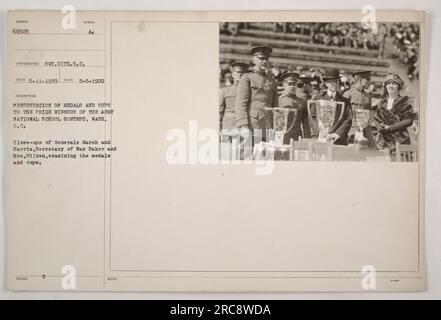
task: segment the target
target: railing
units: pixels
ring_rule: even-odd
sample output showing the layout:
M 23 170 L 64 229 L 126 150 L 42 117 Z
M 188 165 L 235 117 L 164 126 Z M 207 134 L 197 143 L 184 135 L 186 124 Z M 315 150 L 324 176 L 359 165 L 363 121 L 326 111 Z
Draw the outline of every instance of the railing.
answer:
M 414 145 L 403 145 L 397 144 L 395 150 L 391 152 L 389 149 L 380 150 L 378 149 L 364 148 L 357 144 L 345 146 L 335 145 L 330 142 L 318 142 L 314 139 L 303 139 L 295 142 L 292 138 L 289 145 L 276 145 L 274 141 L 255 144 L 252 151 L 248 153 L 251 158 L 246 158 L 246 160 L 267 160 L 304 161 L 325 161 L 374 162 L 414 162 L 418 161 L 418 146 Z M 243 145 L 241 145 L 239 137 L 235 136 L 222 138 L 220 151 L 222 160 L 232 161 L 233 160 L 243 160 Z

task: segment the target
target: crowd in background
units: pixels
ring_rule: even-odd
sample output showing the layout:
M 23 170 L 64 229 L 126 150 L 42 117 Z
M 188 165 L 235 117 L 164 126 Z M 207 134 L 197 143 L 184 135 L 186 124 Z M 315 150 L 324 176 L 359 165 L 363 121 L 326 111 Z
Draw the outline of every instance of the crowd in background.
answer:
M 287 33 L 296 34 L 309 37 L 309 42 L 321 45 L 352 48 L 363 50 L 378 50 L 378 58 L 386 58 L 385 51 L 387 44 L 391 47 L 386 57 L 395 58 L 406 66 L 409 79 L 412 80 L 417 79 L 419 74 L 419 62 L 418 55 L 420 43 L 419 30 L 419 25 L 414 23 L 380 23 L 376 25 L 376 29 L 368 28 L 363 28 L 362 23 L 309 23 L 286 22 L 282 23 L 271 23 L 270 29 L 277 33 Z M 236 36 L 240 34 L 241 29 L 252 29 L 253 25 L 249 23 L 220 23 L 220 33 L 227 35 Z
M 407 71 L 409 79 L 412 80 L 417 79 L 419 74 L 419 61 L 418 56 L 420 44 L 420 38 L 419 25 L 409 23 L 405 24 L 401 23 L 395 23 L 391 25 L 389 33 L 393 47 L 394 53 L 401 63 L 405 64 L 407 67 Z

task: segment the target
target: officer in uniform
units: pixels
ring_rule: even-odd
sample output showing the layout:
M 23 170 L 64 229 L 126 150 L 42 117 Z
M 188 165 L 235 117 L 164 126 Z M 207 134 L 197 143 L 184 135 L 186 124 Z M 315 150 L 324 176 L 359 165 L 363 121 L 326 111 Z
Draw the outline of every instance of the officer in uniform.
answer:
M 254 136 L 257 130 L 261 130 L 261 137 L 264 142 L 266 138 L 266 131 L 269 125 L 269 117 L 265 109 L 269 107 L 278 107 L 278 97 L 277 84 L 274 78 L 267 72 L 269 65 L 269 58 L 272 52 L 272 48 L 264 46 L 252 48 L 251 52 L 253 55 L 252 61 L 254 65 L 253 71 L 242 76 L 238 84 L 236 99 L 236 128 L 248 128 Z
M 354 78 L 352 88 L 345 92 L 343 96 L 349 100 L 351 104 L 353 110 L 361 109 L 368 110 L 372 109 L 371 95 L 365 91 L 369 87 L 370 81 L 370 77 L 371 71 L 364 71 L 360 72 L 353 73 Z
M 319 77 L 318 76 L 314 76 L 311 81 L 310 83 L 311 87 L 311 98 L 313 98 L 313 97 L 321 92 L 321 81 Z
M 349 99 L 352 110 L 352 117 L 353 121 L 352 123 L 352 127 L 349 133 L 349 142 L 352 143 L 355 137 L 355 132 L 358 130 L 356 126 L 355 115 L 355 110 L 372 110 L 372 101 L 371 103 L 372 98 L 370 94 L 365 91 L 369 86 L 370 84 L 371 71 L 361 71 L 361 72 L 352 73 L 353 77 L 352 88 L 345 92 L 343 96 Z M 373 110 L 370 114 L 373 115 Z
M 236 62 L 231 64 L 232 75 L 234 82 L 231 86 L 223 87 L 225 88 L 220 89 L 219 96 L 219 112 L 220 130 L 225 129 L 231 130 L 236 128 L 235 106 L 236 100 L 236 95 L 239 81 L 243 74 L 247 72 L 249 66 L 246 63 Z
M 283 144 L 289 144 L 291 138 L 297 141 L 299 137 L 310 138 L 311 136 L 307 106 L 307 101 L 296 96 L 296 89 L 299 79 L 296 73 L 287 73 L 281 78 L 284 90 L 282 94 L 279 98 L 279 107 L 286 108 L 295 109 L 297 113 L 289 113 L 288 120 L 288 128 L 284 136 Z
M 304 76 L 299 76 L 297 83 L 296 95 L 297 97 L 302 99 L 309 100 L 311 97 L 310 93 L 311 89 L 310 86 L 310 82 L 312 79 L 312 78 Z
M 300 77 L 299 79 L 300 83 L 304 83 L 303 86 L 300 86 L 300 89 L 303 89 L 302 94 L 299 93 L 299 83 L 297 85 L 298 89 L 297 87 L 296 96 L 299 98 L 305 99 L 307 101 L 311 100 L 315 96 L 321 92 L 320 83 L 322 82 L 318 76 L 312 77 Z M 308 115 L 310 119 L 309 124 L 310 122 L 310 133 L 312 137 L 317 137 L 319 133 L 319 129 L 317 125 L 315 110 L 313 107 L 310 115 L 308 111 Z

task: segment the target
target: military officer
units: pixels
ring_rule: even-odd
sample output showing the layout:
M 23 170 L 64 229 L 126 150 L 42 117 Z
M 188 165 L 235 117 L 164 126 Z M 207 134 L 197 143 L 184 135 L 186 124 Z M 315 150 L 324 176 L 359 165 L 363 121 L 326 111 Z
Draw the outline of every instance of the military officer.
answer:
M 312 78 L 306 77 L 304 76 L 300 77 L 300 75 L 298 79 L 297 86 L 296 93 L 295 93 L 298 98 L 302 98 L 303 99 L 308 100 L 311 98 L 310 93 L 310 88 L 311 90 L 309 83 Z
M 319 77 L 315 76 L 316 77 L 313 77 L 310 83 L 311 87 L 311 98 L 312 98 L 316 95 L 320 93 L 321 89 L 320 87 L 321 83 L 321 81 Z
M 307 101 L 311 100 L 315 96 L 321 92 L 320 84 L 321 80 L 317 75 L 313 77 L 299 77 L 300 81 L 304 83 L 304 88 L 302 89 L 306 89 L 303 95 L 299 95 L 299 91 L 296 92 L 296 96 L 304 99 Z M 317 137 L 319 134 L 319 129 L 317 125 L 315 110 L 313 107 L 310 115 L 308 111 L 308 115 L 310 118 L 310 122 L 309 120 L 310 126 L 311 136 Z
M 252 61 L 254 65 L 253 71 L 242 76 L 238 84 L 236 99 L 236 128 L 248 128 L 254 136 L 259 129 L 261 133 L 262 140 L 266 140 L 266 133 L 269 123 L 269 118 L 265 108 L 272 107 L 278 107 L 278 97 L 277 84 L 274 78 L 267 72 L 269 65 L 269 59 L 272 52 L 272 48 L 264 46 L 252 48 L 251 52 L 253 55 Z
M 351 105 L 352 111 L 352 117 L 353 121 L 352 126 L 349 133 L 349 142 L 351 143 L 354 141 L 357 130 L 355 118 L 355 110 L 372 110 L 372 104 L 371 100 L 372 98 L 370 94 L 366 92 L 366 90 L 370 84 L 371 71 L 362 71 L 351 74 L 353 75 L 352 87 L 342 95 L 349 99 Z M 373 116 L 374 111 L 372 111 Z
M 220 130 L 225 129 L 231 130 L 236 128 L 235 106 L 236 100 L 236 94 L 239 81 L 243 74 L 247 72 L 249 66 L 246 63 L 236 62 L 231 64 L 232 75 L 234 83 L 230 86 L 225 87 L 220 89 L 219 96 L 219 112 Z
M 371 71 L 363 71 L 359 72 L 353 73 L 353 78 L 354 76 L 352 87 L 342 95 L 346 98 L 349 99 L 351 106 L 353 110 L 362 109 L 368 110 L 372 109 L 371 95 L 365 91 L 369 87 L 370 81 L 370 77 Z
M 343 102 L 343 108 L 338 104 L 331 127 L 328 133 L 329 134 L 329 138 L 334 144 L 343 145 L 348 145 L 348 133 L 352 124 L 352 116 L 351 107 L 348 99 L 344 97 L 338 92 L 339 84 L 339 71 L 334 68 L 328 68 L 322 78 L 325 83 L 327 90 L 324 92 L 315 96 L 312 100 L 330 100 L 338 102 Z
M 279 107 L 286 108 L 295 109 L 297 113 L 289 113 L 288 120 L 288 128 L 284 136 L 283 144 L 289 144 L 291 138 L 297 141 L 299 137 L 310 138 L 311 134 L 306 100 L 296 96 L 296 89 L 299 79 L 296 73 L 287 73 L 281 78 L 283 85 L 283 92 L 278 101 Z

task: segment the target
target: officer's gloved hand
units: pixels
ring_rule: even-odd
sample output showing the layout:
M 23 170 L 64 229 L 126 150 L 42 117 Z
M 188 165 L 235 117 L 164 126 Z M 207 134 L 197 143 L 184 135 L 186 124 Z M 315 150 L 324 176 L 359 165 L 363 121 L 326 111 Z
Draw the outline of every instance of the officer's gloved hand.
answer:
M 247 125 L 243 125 L 238 127 L 239 132 L 243 132 L 250 131 L 250 129 Z
M 340 138 L 340 136 L 338 134 L 334 133 L 333 133 L 329 135 L 330 140 L 333 142 L 334 142 Z
M 242 125 L 237 128 L 238 130 L 238 132 L 241 138 L 241 140 L 246 139 L 251 137 L 252 135 L 251 131 L 247 125 Z

